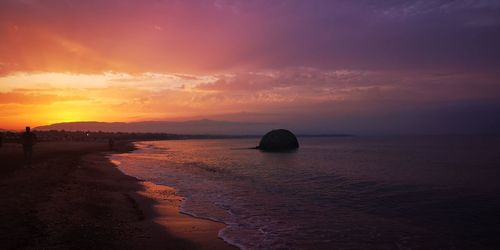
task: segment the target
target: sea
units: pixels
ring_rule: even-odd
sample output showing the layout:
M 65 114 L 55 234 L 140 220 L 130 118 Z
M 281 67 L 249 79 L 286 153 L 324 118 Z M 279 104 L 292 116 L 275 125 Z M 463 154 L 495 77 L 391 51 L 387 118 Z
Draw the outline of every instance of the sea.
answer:
M 299 137 L 300 149 L 286 153 L 270 153 L 248 148 L 257 146 L 260 138 L 150 141 L 136 142 L 137 150 L 124 154 L 115 154 L 110 156 L 122 172 L 140 179 L 174 187 L 184 199 L 180 211 L 193 216 L 222 222 L 228 225 L 218 233 L 220 238 L 242 249 L 500 249 L 500 136 L 353 136 L 349 137 Z

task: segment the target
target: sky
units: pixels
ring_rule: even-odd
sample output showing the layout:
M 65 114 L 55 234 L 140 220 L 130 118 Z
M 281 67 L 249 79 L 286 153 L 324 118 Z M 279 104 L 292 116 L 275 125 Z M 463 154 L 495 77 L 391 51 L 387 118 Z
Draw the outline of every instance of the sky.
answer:
M 10 129 L 73 121 L 178 121 L 196 119 L 213 119 L 225 121 L 260 122 L 293 129 L 302 133 L 350 133 L 373 134 L 408 133 L 498 133 L 500 127 L 500 0 L 439 0 L 431 1 L 353 0 L 271 1 L 228 0 L 176 1 L 148 0 L 1 0 L 0 5 L 0 128 Z

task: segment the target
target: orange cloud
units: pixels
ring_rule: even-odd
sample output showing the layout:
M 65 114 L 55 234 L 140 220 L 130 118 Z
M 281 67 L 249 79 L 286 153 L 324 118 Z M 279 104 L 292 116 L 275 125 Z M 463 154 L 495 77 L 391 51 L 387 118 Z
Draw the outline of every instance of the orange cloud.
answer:
M 152 73 L 137 74 L 119 73 L 87 74 L 55 73 L 21 73 L 0 77 L 0 123 L 4 126 L 19 126 L 23 123 L 42 125 L 50 123 L 77 120 L 120 121 L 157 120 L 218 116 L 245 111 L 256 113 L 306 113 L 313 109 L 324 113 L 347 114 L 356 114 L 374 112 L 390 112 L 402 107 L 408 107 L 443 102 L 479 100 L 483 98 L 495 98 L 499 92 L 494 76 L 487 77 L 479 75 L 435 74 L 431 72 L 407 72 L 403 74 L 397 72 L 325 71 L 317 69 L 291 69 L 282 71 L 271 71 L 253 72 L 218 75 L 187 75 Z M 468 83 L 480 79 L 482 88 L 474 88 Z M 421 88 L 433 88 L 432 94 Z
M 34 105 L 45 105 L 52 104 L 56 102 L 78 101 L 85 100 L 85 98 L 77 96 L 61 96 L 50 94 L 28 94 L 17 91 L 13 92 L 9 92 L 5 93 L 0 92 L 0 104 L 11 104 Z

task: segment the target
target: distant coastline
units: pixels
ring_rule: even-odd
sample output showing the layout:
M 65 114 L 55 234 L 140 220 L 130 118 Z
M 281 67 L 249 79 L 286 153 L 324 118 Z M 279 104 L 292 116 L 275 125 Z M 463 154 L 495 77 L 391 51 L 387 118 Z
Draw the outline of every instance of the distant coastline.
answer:
M 255 138 L 259 138 L 263 135 L 235 135 L 213 134 L 182 134 L 160 133 L 145 133 L 123 132 L 113 132 L 91 131 L 76 131 L 54 130 L 50 130 L 46 131 L 42 130 L 34 130 L 40 141 L 93 141 L 106 140 L 110 138 L 118 140 L 148 141 L 155 140 L 177 140 L 200 139 L 232 139 Z M 353 137 L 356 135 L 346 134 L 299 134 L 298 137 Z M 5 142 L 14 142 L 19 140 L 20 134 L 19 132 L 7 131 L 2 131 Z

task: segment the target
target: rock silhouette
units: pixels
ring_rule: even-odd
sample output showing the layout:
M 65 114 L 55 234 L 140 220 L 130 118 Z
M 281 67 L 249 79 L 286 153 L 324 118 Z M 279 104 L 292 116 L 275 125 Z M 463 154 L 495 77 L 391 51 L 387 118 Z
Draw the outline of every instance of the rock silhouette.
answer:
M 264 135 L 261 140 L 257 149 L 265 151 L 273 152 L 286 151 L 294 150 L 300 147 L 297 138 L 293 133 L 288 130 L 282 129 L 276 129 L 278 130 L 273 130 Z

